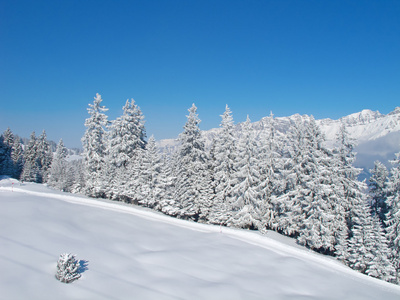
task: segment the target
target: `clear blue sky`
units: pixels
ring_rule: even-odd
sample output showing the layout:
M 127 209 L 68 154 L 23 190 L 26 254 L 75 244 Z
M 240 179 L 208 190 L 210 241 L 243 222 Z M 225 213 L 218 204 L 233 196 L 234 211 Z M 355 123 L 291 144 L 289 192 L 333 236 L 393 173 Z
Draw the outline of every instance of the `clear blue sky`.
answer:
M 9 126 L 14 133 L 27 138 L 34 129 L 38 135 L 45 128 L 49 138 L 57 142 L 61 137 L 68 147 L 80 147 L 88 105 L 98 91 L 102 96 L 111 121 L 119 116 L 127 99 L 133 98 L 145 114 L 148 137 L 153 133 L 156 139 L 173 138 L 180 133 L 186 120 L 187 110 L 194 101 L 198 109 L 202 130 L 218 127 L 226 103 L 232 108 L 235 123 L 244 121 L 248 113 L 253 122 L 272 112 L 277 116 L 286 116 L 296 113 L 313 115 L 317 118 L 337 118 L 367 108 L 387 114 L 400 104 L 400 1 L 377 1 L 246 0 L 242 1 L 226 0 L 105 1 L 75 0 L 28 1 L 0 0 L 0 127 L 1 133 Z

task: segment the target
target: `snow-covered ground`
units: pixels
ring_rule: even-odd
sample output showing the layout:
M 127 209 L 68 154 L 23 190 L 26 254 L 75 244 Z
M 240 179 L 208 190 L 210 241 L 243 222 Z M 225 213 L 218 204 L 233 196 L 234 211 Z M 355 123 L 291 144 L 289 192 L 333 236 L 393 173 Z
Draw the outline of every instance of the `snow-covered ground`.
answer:
M 21 185 L 17 180 L 3 179 L 0 184 L 0 299 L 202 299 L 386 299 L 400 299 L 400 287 L 355 272 L 332 259 L 309 251 L 294 244 L 292 240 L 272 232 L 262 235 L 256 232 L 223 228 L 174 219 L 142 208 L 109 201 L 98 200 L 54 191 L 43 185 L 26 183 Z M 72 252 L 79 259 L 87 261 L 87 269 L 80 279 L 70 284 L 61 283 L 54 278 L 58 256 L 65 252 Z

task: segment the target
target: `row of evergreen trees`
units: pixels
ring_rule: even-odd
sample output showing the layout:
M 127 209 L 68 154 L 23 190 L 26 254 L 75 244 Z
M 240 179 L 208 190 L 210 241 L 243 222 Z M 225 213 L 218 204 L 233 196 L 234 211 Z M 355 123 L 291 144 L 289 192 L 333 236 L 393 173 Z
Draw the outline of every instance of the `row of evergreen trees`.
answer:
M 83 189 L 81 188 L 82 178 L 82 160 L 67 161 L 68 152 L 61 139 L 54 154 L 50 143 L 47 139 L 45 130 L 38 138 L 33 131 L 29 139 L 26 139 L 24 144 L 21 138 L 13 134 L 9 127 L 0 137 L 0 175 L 5 175 L 25 181 L 39 183 L 46 183 L 61 190 L 71 192 L 79 192 Z
M 48 179 L 53 156 L 45 131 L 38 137 L 35 136 L 35 132 L 32 132 L 29 142 L 22 147 L 21 139 L 13 134 L 9 127 L 0 138 L 0 174 L 6 175 L 26 181 L 41 183 L 47 182 Z
M 353 268 L 369 275 L 393 282 L 399 282 L 399 199 L 398 174 L 399 166 L 393 168 L 392 175 L 386 179 L 385 191 L 388 198 L 370 201 L 365 183 L 356 180 L 360 171 L 353 166 L 355 156 L 353 149 L 354 145 L 343 125 L 337 137 L 337 146 L 330 150 L 324 146 L 324 138 L 313 117 L 295 119 L 286 136 L 279 136 L 275 130 L 274 117 L 270 116 L 263 124 L 263 131 L 254 131 L 248 118 L 240 131 L 235 131 L 232 114 L 228 106 L 222 116 L 221 127 L 210 148 L 206 149 L 199 126 L 200 122 L 195 105 L 190 108 L 186 123 L 179 137 L 179 149 L 170 157 L 161 157 L 152 138 L 146 143 L 143 115 L 132 99 L 125 104 L 123 116 L 109 123 L 105 113 L 107 109 L 101 105 L 101 96 L 97 94 L 88 111 L 90 116 L 85 123 L 87 129 L 83 138 L 84 154 L 85 193 L 94 197 L 102 197 L 144 205 L 176 217 L 202 222 L 264 231 L 271 229 L 296 238 L 300 244 L 319 252 L 333 255 Z M 372 194 L 378 193 L 373 187 L 375 183 L 373 175 L 371 180 Z
M 353 149 L 354 145 L 343 125 L 338 135 L 336 146 L 332 149 L 325 148 L 324 138 L 313 117 L 296 118 L 292 123 L 286 136 L 276 133 L 275 120 L 272 115 L 262 123 L 262 130 L 254 130 L 248 118 L 239 131 L 235 130 L 232 114 L 228 106 L 222 116 L 221 126 L 210 147 L 206 149 L 199 126 L 200 122 L 195 105 L 190 108 L 186 123 L 179 137 L 179 148 L 174 154 L 162 157 L 157 148 L 153 136 L 147 142 L 143 114 L 133 99 L 125 103 L 122 116 L 109 123 L 101 96 L 97 94 L 93 103 L 88 105 L 89 118 L 85 120 L 86 131 L 82 139 L 83 147 L 83 161 L 68 162 L 65 147 L 60 140 L 51 165 L 44 145 L 45 132 L 38 139 L 31 137 L 37 153 L 34 159 L 28 159 L 28 145 L 22 159 L 21 179 L 38 182 L 47 182 L 58 189 L 142 205 L 158 210 L 175 217 L 206 223 L 265 231 L 271 229 L 295 238 L 301 244 L 316 251 L 335 256 L 352 268 L 368 275 L 396 283 L 400 283 L 400 159 L 398 155 L 390 172 L 377 161 L 371 175 L 369 194 L 366 183 L 356 180 L 360 171 L 353 166 L 355 156 Z M 6 142 L 6 132 L 1 140 L 3 145 L 20 144 Z M 17 166 L 16 160 L 11 159 L 13 166 Z

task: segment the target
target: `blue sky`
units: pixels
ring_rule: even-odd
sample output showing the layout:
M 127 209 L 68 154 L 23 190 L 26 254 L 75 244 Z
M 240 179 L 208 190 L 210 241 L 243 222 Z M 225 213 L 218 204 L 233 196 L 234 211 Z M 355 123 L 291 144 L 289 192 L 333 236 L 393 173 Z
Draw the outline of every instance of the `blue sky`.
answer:
M 313 115 L 317 118 L 337 118 L 366 108 L 388 113 L 400 104 L 400 1 L 313 1 L 309 0 L 245 1 L 224 0 L 106 1 L 96 0 L 6 1 L 0 0 L 0 131 L 8 127 L 19 136 L 28 137 L 34 129 L 38 135 L 44 128 L 49 138 L 58 141 L 61 137 L 68 147 L 80 147 L 88 105 L 97 92 L 102 95 L 110 120 L 119 116 L 127 99 L 133 98 L 145 114 L 148 137 L 153 133 L 156 139 L 173 138 L 180 133 L 186 120 L 187 110 L 193 102 L 197 105 L 202 130 L 218 127 L 226 104 L 231 107 L 235 122 L 243 122 L 248 114 L 254 122 L 272 112 L 277 116 L 286 116 L 296 113 Z

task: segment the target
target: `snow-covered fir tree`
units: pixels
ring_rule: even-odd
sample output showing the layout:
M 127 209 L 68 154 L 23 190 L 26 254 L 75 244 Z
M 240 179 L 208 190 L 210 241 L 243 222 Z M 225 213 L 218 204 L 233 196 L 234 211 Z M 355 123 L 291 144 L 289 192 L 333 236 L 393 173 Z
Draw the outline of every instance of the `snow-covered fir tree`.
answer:
M 175 188 L 174 195 L 178 208 L 178 216 L 182 218 L 187 218 L 197 220 L 205 218 L 203 212 L 204 208 L 209 207 L 209 200 L 210 194 L 209 189 L 210 185 L 207 181 L 208 177 L 207 162 L 207 156 L 199 127 L 200 120 L 197 114 L 197 107 L 193 104 L 189 110 L 189 114 L 183 131 L 179 137 L 180 144 L 178 152 L 176 168 L 177 167 Z
M 12 176 L 14 175 L 14 164 L 12 158 L 12 149 L 14 141 L 14 137 L 10 129 L 8 127 L 7 130 L 0 137 L 0 174 Z
M 48 184 L 62 191 L 66 191 L 67 187 L 67 166 L 68 164 L 66 160 L 67 156 L 67 150 L 64 144 L 61 138 L 57 146 L 54 158 L 52 162 L 49 174 Z
M 141 175 L 141 188 L 143 196 L 143 200 L 141 200 L 141 204 L 151 208 L 160 209 L 160 203 L 164 196 L 164 192 L 166 188 L 166 181 L 164 176 L 163 167 L 163 162 L 156 146 L 154 136 L 151 136 L 146 146 L 146 150 L 144 154 L 142 165 L 143 165 L 143 171 Z
M 282 190 L 280 176 L 280 172 L 282 159 L 278 149 L 283 147 L 282 146 L 276 135 L 274 120 L 272 112 L 269 117 L 264 119 L 262 123 L 262 130 L 259 139 L 258 147 L 259 147 L 257 162 L 260 167 L 260 178 L 261 186 L 260 184 L 262 216 L 261 220 L 263 229 L 272 229 L 276 227 L 277 221 L 276 219 L 277 215 L 273 203 L 276 195 L 280 194 Z
M 358 205 L 360 201 L 365 195 L 363 194 L 366 189 L 365 183 L 357 181 L 357 178 L 360 173 L 361 169 L 354 167 L 353 163 L 354 163 L 356 155 L 354 151 L 355 142 L 349 135 L 343 123 L 338 133 L 336 139 L 338 146 L 336 150 L 337 162 L 337 178 L 340 178 L 341 182 L 340 183 L 344 198 L 343 205 L 346 210 L 349 229 L 351 229 L 352 219 L 352 207 Z
M 9 127 L 4 131 L 3 135 L 3 141 L 7 146 L 11 148 L 14 142 L 14 135 Z
M 55 277 L 62 282 L 66 283 L 70 283 L 80 278 L 81 276 L 79 269 L 80 265 L 79 260 L 75 260 L 75 255 L 73 255 L 69 253 L 64 253 L 62 254 L 61 254 L 57 262 L 57 269 Z
M 210 155 L 212 159 L 210 161 L 211 165 L 210 168 L 213 173 L 212 180 L 212 186 L 215 195 L 209 217 L 210 223 L 217 224 L 226 224 L 227 220 L 230 218 L 232 209 L 231 205 L 232 195 L 232 188 L 234 184 L 233 173 L 234 175 L 234 167 L 237 155 L 237 149 L 233 118 L 230 108 L 226 105 L 225 111 L 221 117 L 220 131 L 214 140 Z
M 382 225 L 385 225 L 384 221 L 386 220 L 386 215 L 388 211 L 387 198 L 387 184 L 389 173 L 385 165 L 378 161 L 374 161 L 374 168 L 370 170 L 371 176 L 368 181 L 369 181 L 369 192 L 371 200 L 371 206 L 373 215 L 376 215 L 381 221 Z
M 393 262 L 391 259 L 391 253 L 389 247 L 389 242 L 383 229 L 382 224 L 380 220 L 376 215 L 372 219 L 373 233 L 373 237 L 374 241 L 371 253 L 372 255 L 372 260 L 367 268 L 366 273 L 370 276 L 384 280 L 390 282 L 395 282 L 396 278 L 396 271 L 394 267 Z
M 285 144 L 285 155 L 283 163 L 282 178 L 284 187 L 281 195 L 280 195 L 274 199 L 274 205 L 278 215 L 278 221 L 276 227 L 278 231 L 290 236 L 298 236 L 300 230 L 300 226 L 304 221 L 304 216 L 301 204 L 301 196 L 300 192 L 305 182 L 303 178 L 306 174 L 306 170 L 304 169 L 307 165 L 306 160 L 308 155 L 307 151 L 306 130 L 305 125 L 301 119 L 295 119 L 291 125 L 289 130 L 287 139 L 292 142 Z
M 19 138 L 18 137 L 14 137 L 14 141 L 12 147 L 11 158 L 13 162 L 14 168 L 14 172 L 13 177 L 19 179 L 21 175 L 23 169 L 24 163 L 23 155 L 24 155 L 22 146 Z
M 42 133 L 37 139 L 37 160 L 39 167 L 39 183 L 45 183 L 47 182 L 50 169 L 53 157 L 53 154 L 49 143 L 47 140 L 47 136 L 45 131 L 44 129 Z
M 83 162 L 82 158 L 77 160 L 68 161 L 67 166 L 66 179 L 65 186 L 64 190 L 67 192 L 78 193 L 84 193 L 85 191 L 85 181 L 83 167 Z
M 355 223 L 353 220 L 357 215 L 356 211 L 360 204 L 366 202 L 366 193 L 367 187 L 365 182 L 360 182 L 357 178 L 361 170 L 357 168 L 353 165 L 356 155 L 354 149 L 355 141 L 350 137 L 344 124 L 342 124 L 336 138 L 337 146 L 334 150 L 334 158 L 335 164 L 334 169 L 336 177 L 334 177 L 335 181 L 334 187 L 336 195 L 339 197 L 340 201 L 337 206 L 341 211 L 344 211 L 347 227 L 347 232 L 346 239 L 348 240 L 352 235 L 352 229 Z M 336 254 L 339 259 L 343 261 L 347 260 L 347 251 L 345 246 L 341 246 L 336 248 Z M 346 242 L 343 236 L 341 236 L 336 239 L 342 244 Z
M 107 197 L 114 199 L 118 199 L 121 197 L 127 200 L 126 189 L 128 185 L 132 186 L 136 191 L 139 186 L 140 162 L 142 158 L 146 144 L 146 134 L 144 124 L 144 117 L 140 109 L 132 98 L 131 101 L 127 100 L 123 110 L 123 115 L 110 123 L 107 139 L 108 139 L 107 150 L 107 160 L 106 177 L 110 179 L 107 189 Z
M 42 134 L 38 137 L 36 137 L 35 132 L 32 132 L 30 139 L 28 143 L 25 148 L 23 157 L 24 165 L 21 176 L 21 180 L 39 183 L 43 183 L 47 182 L 49 172 L 52 161 L 53 156 L 47 137 L 45 130 L 43 130 Z
M 234 185 L 232 189 L 232 215 L 227 223 L 230 226 L 252 229 L 261 229 L 262 203 L 262 199 L 261 174 L 260 165 L 257 160 L 259 147 L 255 138 L 255 135 L 252 129 L 249 117 L 248 116 L 246 121 L 243 125 L 242 131 L 242 135 L 239 141 L 237 149 L 237 154 L 234 168 L 235 172 L 233 174 Z
M 31 134 L 30 139 L 24 150 L 24 166 L 21 175 L 21 181 L 35 182 L 39 182 L 40 174 L 38 161 L 37 156 L 37 141 L 36 136 L 34 130 Z
M 393 281 L 395 277 L 395 272 L 392 264 L 390 260 L 390 254 L 387 245 L 388 244 L 379 221 L 373 219 L 370 212 L 369 207 L 366 202 L 361 200 L 353 207 L 353 225 L 351 229 L 351 237 L 349 241 L 349 245 L 347 262 L 350 267 L 356 270 L 374 277 L 380 278 L 389 281 Z
M 387 237 L 389 241 L 389 245 L 391 253 L 391 259 L 395 268 L 396 272 L 396 278 L 393 280 L 400 285 L 400 153 L 396 153 L 396 159 L 392 161 L 393 167 L 392 167 L 389 181 L 388 186 L 388 190 L 389 194 L 388 201 L 389 208 L 386 217 L 386 223 L 387 227 L 385 229 L 387 233 Z
M 176 152 L 170 156 L 163 156 L 163 169 L 161 173 L 164 183 L 163 198 L 161 199 L 157 208 L 159 210 L 165 214 L 172 216 L 178 216 L 178 207 L 174 197 L 176 177 L 177 177 L 176 166 L 178 159 L 178 152 Z
M 85 124 L 87 128 L 82 138 L 83 150 L 83 157 L 85 184 L 86 194 L 93 197 L 105 197 L 105 185 L 103 181 L 105 178 L 105 170 L 106 148 L 105 136 L 106 132 L 105 129 L 108 124 L 108 118 L 105 114 L 108 109 L 101 105 L 102 100 L 101 95 L 97 93 L 93 103 L 94 104 L 89 104 L 88 112 L 90 116 L 86 119 Z

